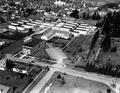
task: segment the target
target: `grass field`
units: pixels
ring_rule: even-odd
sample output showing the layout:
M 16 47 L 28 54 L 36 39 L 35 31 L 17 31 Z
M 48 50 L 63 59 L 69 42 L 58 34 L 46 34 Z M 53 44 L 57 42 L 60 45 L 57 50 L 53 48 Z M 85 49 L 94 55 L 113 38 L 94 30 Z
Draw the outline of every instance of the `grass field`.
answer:
M 32 67 L 34 66 L 30 67 L 31 71 L 31 75 L 24 75 L 24 77 L 21 77 L 21 74 L 7 70 L 3 71 L 0 70 L 0 84 L 1 84 L 11 87 L 11 88 L 16 87 L 15 93 L 22 93 L 22 92 L 25 88 L 27 86 L 31 83 L 36 76 L 37 74 L 41 72 L 43 68 L 39 67 Z
M 86 58 L 90 45 L 91 44 L 92 36 L 88 36 L 80 35 L 80 36 L 75 38 L 69 45 L 70 46 L 67 46 L 64 50 L 64 51 L 68 56 L 70 58 L 74 58 L 78 56 L 82 56 L 82 57 Z
M 47 52 L 46 51 L 44 47 L 41 48 L 34 52 L 31 56 L 43 59 L 51 59 Z
M 56 78 L 52 78 L 55 79 L 50 83 L 51 85 L 46 93 L 107 93 L 107 89 L 109 89 L 109 87 L 105 84 L 98 82 L 85 79 L 81 77 L 80 79 L 80 77 L 76 77 L 69 75 L 58 72 L 54 73 L 57 74 L 59 73 L 61 77 L 58 78 L 58 75 Z M 111 89 L 111 93 L 114 93 L 116 92 L 113 92 Z M 53 75 L 54 77 L 57 75 Z
M 117 50 L 116 52 L 112 52 L 110 51 L 106 53 L 104 53 L 101 51 L 98 59 L 99 59 L 100 64 L 111 63 L 114 67 L 116 65 L 120 65 L 120 61 L 119 63 L 120 57 L 120 39 L 112 39 L 111 42 L 111 48 L 115 46 L 116 46 Z

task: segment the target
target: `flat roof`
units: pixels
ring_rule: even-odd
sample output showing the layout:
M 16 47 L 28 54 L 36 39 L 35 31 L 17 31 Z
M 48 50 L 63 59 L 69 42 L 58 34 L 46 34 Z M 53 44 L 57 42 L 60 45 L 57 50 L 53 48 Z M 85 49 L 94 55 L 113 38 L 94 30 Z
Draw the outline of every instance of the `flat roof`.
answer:
M 63 25 L 65 26 L 62 27 L 67 28 L 74 29 L 74 27 L 70 26 Z
M 16 26 L 20 24 L 18 23 L 11 23 L 11 25 L 12 25 Z
M 22 46 L 30 47 L 31 48 L 35 46 L 39 43 L 42 43 L 44 41 L 40 39 L 33 39 L 29 41 L 23 44 L 25 45 Z
M 36 26 L 38 24 L 30 23 L 25 24 L 28 25 Z

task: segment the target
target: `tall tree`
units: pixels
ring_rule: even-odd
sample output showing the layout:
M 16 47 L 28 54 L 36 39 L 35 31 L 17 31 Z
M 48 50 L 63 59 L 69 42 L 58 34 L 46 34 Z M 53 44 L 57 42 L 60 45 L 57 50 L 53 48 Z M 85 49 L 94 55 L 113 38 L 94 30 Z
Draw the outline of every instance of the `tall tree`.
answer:
M 104 52 L 108 52 L 110 50 L 111 46 L 111 37 L 108 35 L 106 35 L 102 43 L 101 42 L 101 47 L 103 51 Z
M 15 66 L 13 62 L 12 61 L 7 59 L 6 62 L 6 69 L 9 69 L 10 70 Z
M 99 37 L 99 29 L 94 35 L 94 36 L 91 43 L 88 55 L 87 56 L 88 59 L 90 57 L 88 56 L 92 53 L 91 52 L 95 46 L 96 43 Z
M 75 18 L 78 19 L 79 19 L 79 12 L 76 8 L 75 10 L 73 10 L 71 14 L 70 15 L 70 16 Z

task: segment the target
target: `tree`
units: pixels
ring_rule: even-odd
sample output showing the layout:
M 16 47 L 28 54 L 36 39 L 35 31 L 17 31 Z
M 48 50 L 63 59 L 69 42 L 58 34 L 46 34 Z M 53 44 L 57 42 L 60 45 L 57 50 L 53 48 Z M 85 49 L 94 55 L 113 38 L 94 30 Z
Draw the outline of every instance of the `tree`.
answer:
M 96 20 L 96 12 L 94 12 L 93 16 L 92 14 L 92 19 L 95 20 Z
M 91 43 L 88 55 L 87 56 L 88 59 L 90 57 L 88 56 L 92 53 L 91 52 L 95 46 L 96 43 L 99 37 L 99 29 L 94 35 L 94 36 Z
M 61 84 L 65 84 L 65 78 L 63 76 L 62 78 L 61 81 L 62 79 Z
M 102 21 L 99 20 L 96 24 L 96 28 L 97 27 L 101 28 L 103 24 L 102 25 Z
M 51 10 L 51 8 L 49 7 L 45 7 L 45 11 L 48 12 L 52 11 Z
M 24 77 L 26 77 L 28 75 L 21 72 L 20 74 L 19 72 L 20 78 L 20 79 L 24 79 Z
M 113 47 L 112 47 L 110 51 L 112 52 L 116 52 L 117 51 L 117 47 L 115 46 Z
M 0 23 L 5 23 L 5 19 L 1 16 L 0 17 Z
M 111 93 L 111 89 L 107 89 L 107 93 Z
M 61 79 L 61 75 L 60 74 L 56 77 L 59 79 Z
M 86 16 L 86 13 L 84 12 L 82 17 L 83 17 L 84 20 Z
M 15 92 L 17 88 L 15 85 L 13 88 L 13 93 L 15 93 Z
M 6 69 L 7 69 L 11 70 L 15 65 L 12 61 L 7 59 L 6 62 Z
M 104 35 L 110 35 L 110 34 L 112 31 L 111 32 L 112 28 L 110 24 L 109 18 L 107 18 L 104 23 L 101 34 Z
M 34 33 L 32 28 L 29 29 L 29 34 L 30 34 Z
M 78 19 L 79 19 L 79 12 L 76 8 L 75 10 L 73 10 L 71 14 L 70 15 L 70 16 L 75 18 Z
M 101 47 L 103 50 L 103 52 L 108 52 L 110 50 L 111 46 L 111 37 L 108 35 L 106 36 L 105 37 L 102 43 L 101 42 Z

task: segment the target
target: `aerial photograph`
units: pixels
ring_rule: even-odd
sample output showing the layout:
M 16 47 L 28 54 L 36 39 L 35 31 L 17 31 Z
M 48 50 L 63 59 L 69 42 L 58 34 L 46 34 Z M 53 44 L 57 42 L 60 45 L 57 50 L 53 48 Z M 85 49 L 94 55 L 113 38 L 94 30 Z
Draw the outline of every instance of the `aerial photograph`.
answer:
M 0 0 L 0 93 L 120 93 L 120 0 Z

